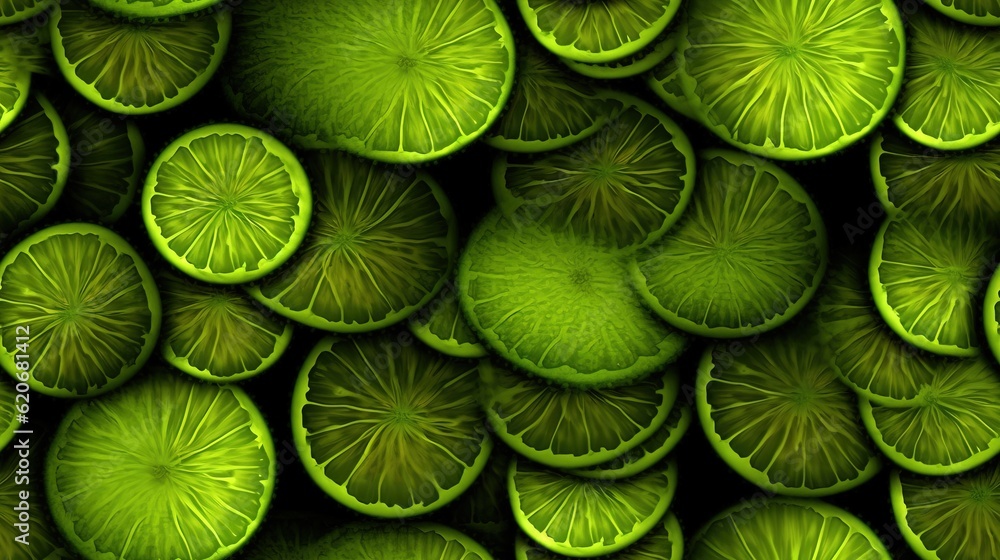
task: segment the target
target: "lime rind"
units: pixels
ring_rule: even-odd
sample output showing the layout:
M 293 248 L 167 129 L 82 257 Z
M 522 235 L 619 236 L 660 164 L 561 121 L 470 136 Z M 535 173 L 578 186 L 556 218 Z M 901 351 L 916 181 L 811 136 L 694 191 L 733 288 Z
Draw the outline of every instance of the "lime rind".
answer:
M 996 0 L 926 0 L 926 3 L 950 18 L 966 24 L 986 26 L 1000 26 L 1000 1 Z
M 626 549 L 608 556 L 601 556 L 606 560 L 682 560 L 684 551 L 684 544 L 683 533 L 677 516 L 672 512 L 668 511 L 661 521 L 653 530 L 637 542 Z M 538 545 L 522 534 L 518 534 L 515 541 L 515 560 L 562 560 L 565 556 L 553 553 Z
M 17 23 L 33 18 L 46 10 L 53 5 L 54 0 L 2 0 L 0 3 L 0 26 L 5 26 Z
M 983 306 L 984 326 L 984 332 L 987 343 L 994 357 L 1000 362 L 1000 268 L 994 272 L 986 289 Z
M 421 341 L 437 351 L 454 357 L 474 359 L 488 356 L 488 351 L 479 341 L 475 332 L 468 324 L 460 308 L 456 286 L 450 283 L 436 297 L 412 316 L 408 324 L 412 333 Z
M 193 13 L 212 8 L 216 11 L 224 11 L 231 10 L 233 6 L 239 5 L 239 0 L 235 3 L 231 0 L 94 0 L 88 0 L 92 4 L 97 7 L 124 17 L 149 19 L 173 17 Z
M 313 560 L 328 560 L 357 559 L 373 556 L 382 560 L 427 559 L 434 558 L 438 560 L 493 560 L 493 556 L 482 545 L 460 531 L 436 523 L 420 522 L 402 524 L 356 523 L 339 528 L 322 539 L 318 545 L 318 553 Z
M 653 92 L 658 97 L 671 109 L 681 115 L 694 120 L 699 118 L 696 111 L 688 100 L 681 84 L 680 71 L 677 52 L 673 52 L 661 63 L 648 72 L 645 78 L 646 83 Z
M 29 98 L 32 74 L 21 61 L 17 47 L 11 39 L 2 39 L 0 43 L 0 131 L 5 130 L 14 122 L 23 109 Z
M 657 41 L 642 51 L 631 56 L 618 60 L 601 64 L 590 64 L 562 58 L 563 63 L 576 72 L 587 77 L 604 80 L 615 80 L 633 77 L 649 71 L 669 57 L 673 55 L 676 48 L 676 39 L 672 35 Z

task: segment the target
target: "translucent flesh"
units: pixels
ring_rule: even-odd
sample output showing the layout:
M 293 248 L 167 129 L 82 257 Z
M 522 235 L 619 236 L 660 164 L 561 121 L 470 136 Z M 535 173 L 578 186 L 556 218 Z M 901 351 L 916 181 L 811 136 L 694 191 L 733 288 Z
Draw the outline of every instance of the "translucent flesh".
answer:
M 929 4 L 951 18 L 967 23 L 994 26 L 1000 25 L 1000 0 L 927 0 Z
M 23 108 L 28 99 L 31 79 L 31 72 L 27 69 L 20 56 L 18 46 L 11 40 L 0 40 L 0 130 L 4 129 L 13 123 Z M 0 1 L 0 24 L 3 23 L 4 18 L 11 17 L 16 13 L 6 2 Z
M 417 337 L 433 348 L 443 353 L 457 357 L 468 358 L 477 358 L 486 356 L 488 352 L 479 341 L 478 337 L 461 312 L 456 285 L 452 284 L 447 286 L 432 300 L 410 318 L 410 328 Z
M 106 10 L 130 17 L 151 18 L 161 18 L 190 13 L 209 8 L 224 0 L 91 0 L 94 5 Z
M 52 0 L 0 0 L 0 25 L 6 25 L 23 21 L 36 15 L 45 10 L 52 5 Z
M 603 557 L 607 560 L 681 560 L 683 554 L 684 544 L 683 536 L 678 519 L 673 513 L 668 512 L 654 529 L 636 543 L 617 553 Z M 567 557 L 549 551 L 519 534 L 515 546 L 515 560 L 561 560 Z
M 42 488 L 29 476 L 28 482 L 23 480 L 23 474 L 17 474 L 19 456 L 17 450 L 7 449 L 0 460 L 0 556 L 12 560 L 52 560 L 60 558 L 71 558 L 69 552 L 64 549 L 57 530 L 47 518 L 47 512 L 42 499 Z M 20 512 L 14 509 L 23 502 L 20 493 L 28 492 L 29 521 L 28 547 L 14 539 L 23 533 L 14 525 L 21 522 L 18 518 Z M 41 475 L 33 479 L 40 482 Z M 13 390 L 10 396 L 13 403 Z
M 480 545 L 468 537 L 452 529 L 437 525 L 422 523 L 413 525 L 388 524 L 384 525 L 368 525 L 360 524 L 350 525 L 330 535 L 321 542 L 319 560 L 349 559 L 354 560 L 404 560 L 423 559 L 446 560 L 493 560 L 491 555 Z

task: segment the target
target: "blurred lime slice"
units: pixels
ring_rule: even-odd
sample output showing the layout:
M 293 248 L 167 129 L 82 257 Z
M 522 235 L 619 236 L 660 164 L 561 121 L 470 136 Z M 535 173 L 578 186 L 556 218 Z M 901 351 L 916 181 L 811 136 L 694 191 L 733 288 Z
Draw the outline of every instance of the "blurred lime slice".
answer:
M 34 17 L 38 15 L 54 4 L 53 0 L 0 0 L 0 26 L 4 26 L 24 21 Z
M 638 53 L 610 62 L 593 64 L 567 59 L 562 60 L 569 68 L 582 75 L 601 80 L 623 79 L 639 75 L 650 70 L 672 55 L 676 48 L 676 39 L 672 35 L 665 38 L 661 36 L 653 43 Z
M 312 512 L 292 512 L 285 510 L 269 514 L 266 521 L 240 557 L 246 560 L 317 560 L 322 549 L 319 543 L 340 524 L 333 516 L 319 515 Z
M 65 547 L 56 527 L 49 519 L 49 514 L 42 498 L 41 476 L 32 477 L 19 472 L 18 462 L 22 459 L 17 449 L 6 449 L 0 455 L 0 557 L 12 560 L 51 560 L 76 558 Z M 28 512 L 28 532 L 24 533 L 14 525 L 22 522 L 19 518 L 20 512 L 16 507 Z M 15 538 L 25 539 L 26 545 Z M 23 508 L 27 501 L 27 511 Z M 25 492 L 28 499 L 24 499 Z
M 203 10 L 220 4 L 224 0 L 88 0 L 91 4 L 105 10 L 131 18 L 166 18 Z M 228 0 L 220 6 L 219 11 L 224 11 L 239 4 L 239 0 L 235 4 L 232 0 Z
M 0 39 L 0 131 L 4 130 L 14 122 L 28 101 L 31 81 L 31 72 L 22 61 L 19 50 L 20 43 L 16 43 L 10 38 Z M 12 11 L 11 7 L 4 5 L 10 3 L 0 0 L 0 22 Z
M 1000 0 L 926 0 L 928 4 L 947 16 L 961 22 L 975 25 L 994 26 L 1000 26 Z
M 676 112 L 691 119 L 697 120 L 698 116 L 694 108 L 687 98 L 682 86 L 679 65 L 679 55 L 675 50 L 659 64 L 646 74 L 646 83 L 659 98 L 669 107 Z
M 507 446 L 497 445 L 492 451 L 487 465 L 471 487 L 456 500 L 448 506 L 446 519 L 448 523 L 494 549 L 510 547 L 509 537 L 512 533 L 513 526 L 507 489 L 507 472 L 513 453 Z
M 474 330 L 469 325 L 461 311 L 457 289 L 454 284 L 449 284 L 425 306 L 411 316 L 409 323 L 410 330 L 420 340 L 435 350 L 451 356 L 463 358 L 484 358 L 488 353 L 487 349 L 481 344 Z
M 30 394 L 22 394 L 16 391 L 14 385 L 17 381 L 5 380 L 0 382 L 0 418 L 0 449 L 4 448 L 14 438 L 14 431 L 19 429 L 21 422 L 16 418 L 17 408 L 24 403 L 30 404 Z M 22 347 L 16 350 L 26 350 L 30 352 L 30 343 L 25 343 Z
M 321 541 L 317 560 L 337 560 L 377 558 L 381 560 L 494 560 L 484 547 L 467 536 L 451 528 L 431 523 L 399 524 L 357 523 L 340 528 Z
M 672 512 L 668 512 L 654 529 L 636 543 L 619 552 L 600 557 L 606 560 L 681 560 L 683 556 L 684 542 L 682 531 L 678 519 Z M 566 556 L 551 552 L 530 540 L 522 534 L 518 534 L 515 546 L 515 560 L 563 560 Z

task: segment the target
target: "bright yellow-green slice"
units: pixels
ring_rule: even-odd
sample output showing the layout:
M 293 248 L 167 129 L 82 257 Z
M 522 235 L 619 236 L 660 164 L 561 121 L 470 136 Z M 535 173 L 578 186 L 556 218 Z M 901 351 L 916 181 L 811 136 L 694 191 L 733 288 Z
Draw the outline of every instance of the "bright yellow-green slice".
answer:
M 1000 272 L 994 271 L 993 275 L 986 289 L 983 312 L 984 318 L 984 331 L 986 340 L 995 358 L 1000 358 Z
M 607 80 L 612 79 L 623 79 L 639 75 L 652 69 L 666 59 L 672 56 L 676 48 L 676 38 L 672 35 L 665 38 L 658 38 L 656 42 L 636 54 L 617 60 L 605 63 L 585 63 L 563 58 L 564 63 L 575 72 L 591 78 Z
M 357 523 L 340 528 L 323 539 L 313 560 L 494 560 L 489 552 L 481 545 L 469 537 L 449 527 L 431 523 L 404 524 L 387 522 L 383 523 Z
M 947 16 L 961 22 L 975 25 L 992 26 L 1000 26 L 1000 0 L 926 0 L 928 4 Z
M 222 0 L 89 0 L 90 3 L 102 9 L 131 18 L 166 18 L 203 10 L 221 4 L 218 11 L 223 11 L 239 4 L 239 0 L 235 3 L 231 0 L 226 1 Z
M 0 131 L 6 129 L 17 117 L 28 100 L 31 81 L 31 71 L 23 62 L 18 49 L 20 43 L 15 43 L 13 39 L 6 38 L 0 41 Z M 0 0 L 0 23 L 9 13 L 14 12 L 11 6 L 4 6 L 11 2 Z
M 461 358 L 484 358 L 488 353 L 487 349 L 480 343 L 478 337 L 461 312 L 457 287 L 453 284 L 445 286 L 437 296 L 410 318 L 409 327 L 415 336 L 430 347 L 442 353 Z
M 619 552 L 603 557 L 607 560 L 681 560 L 684 552 L 684 540 L 679 521 L 674 513 L 668 512 L 652 531 L 636 543 Z M 515 560 L 561 560 L 567 557 L 552 552 L 531 541 L 522 534 L 518 534 L 515 546 Z
M 18 463 L 24 458 L 19 455 L 20 449 L 5 449 L 0 456 L 0 557 L 11 560 L 47 560 L 68 559 L 75 558 L 66 548 L 56 528 L 48 518 L 48 512 L 43 497 L 42 476 L 32 473 L 31 446 L 35 441 L 30 434 L 25 434 L 29 440 L 27 477 L 24 473 L 18 474 L 19 467 Z M 27 522 L 23 522 L 19 517 L 23 511 L 27 516 Z M 27 500 L 23 499 L 22 493 L 27 493 Z

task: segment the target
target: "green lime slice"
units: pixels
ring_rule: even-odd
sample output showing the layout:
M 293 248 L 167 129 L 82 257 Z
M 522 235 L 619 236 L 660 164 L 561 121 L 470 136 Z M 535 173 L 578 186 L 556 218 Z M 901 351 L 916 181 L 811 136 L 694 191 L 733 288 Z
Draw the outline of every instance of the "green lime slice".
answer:
M 165 18 L 199 11 L 220 4 L 224 0 L 88 0 L 91 4 L 105 10 L 131 18 Z M 229 0 L 225 3 L 235 6 L 240 4 Z M 218 11 L 224 11 L 228 7 L 223 4 Z
M 186 274 L 205 282 L 235 284 L 259 279 L 283 265 L 298 248 L 306 236 L 312 211 L 312 194 L 306 172 L 291 150 L 269 134 L 253 128 L 232 124 L 215 124 L 192 130 L 169 144 L 151 165 L 142 194 L 143 218 L 154 245 L 170 263 Z
M 917 145 L 896 133 L 888 132 L 877 137 L 871 148 L 871 168 L 877 196 L 888 213 L 932 214 L 949 218 L 952 214 L 1000 223 L 1000 144 L 990 144 L 978 150 L 962 152 L 942 152 Z
M 0 39 L 0 132 L 12 124 L 28 101 L 31 81 L 31 72 L 23 62 L 18 48 L 12 40 L 8 39 Z M 0 25 L 11 9 L 4 0 L 0 0 Z
M 19 371 L 17 354 L 25 354 L 17 344 L 27 342 L 31 376 L 27 382 L 33 391 L 56 397 L 80 397 L 101 394 L 122 385 L 142 367 L 153 353 L 161 327 L 161 299 L 152 275 L 133 247 L 121 237 L 104 227 L 82 223 L 67 223 L 40 230 L 19 243 L 0 262 L 0 329 L 4 351 L 0 353 L 0 366 L 16 378 Z
M 487 345 L 513 364 L 550 380 L 586 389 L 625 384 L 675 361 L 688 343 L 684 336 L 659 322 L 646 311 L 629 284 L 626 255 L 620 251 L 604 248 L 566 232 L 555 232 L 520 214 L 509 220 L 498 211 L 491 212 L 474 231 L 461 258 L 458 275 L 460 303 L 471 325 Z
M 537 157 L 509 154 L 497 158 L 493 170 L 493 190 L 502 211 L 509 217 L 521 212 L 554 229 L 567 231 L 576 237 L 623 248 L 640 246 L 659 238 L 677 221 L 688 204 L 695 182 L 695 154 L 687 136 L 668 116 L 646 102 L 624 94 L 609 94 L 609 99 L 621 104 L 622 108 L 613 119 L 595 134 L 569 147 Z
M 16 407 L 22 406 L 22 403 L 29 403 L 30 398 L 30 394 L 22 394 L 16 391 L 12 381 L 0 381 L 0 416 L 0 449 L 4 448 L 13 439 L 15 430 L 18 430 L 21 425 L 16 416 L 17 411 Z M 21 349 L 29 350 L 31 346 L 25 346 Z
M 66 413 L 52 442 L 45 465 L 46 494 L 56 523 L 71 545 L 87 560 L 111 558 L 197 558 L 213 560 L 229 557 L 255 533 L 269 506 L 276 478 L 276 459 L 272 438 L 262 415 L 246 393 L 237 387 L 202 383 L 185 376 L 156 371 L 104 398 L 78 402 Z
M 310 476 L 328 494 L 343 505 L 370 516 L 400 518 L 423 514 L 448 504 L 469 488 L 484 468 L 494 444 L 484 428 L 484 414 L 478 403 L 479 377 L 476 363 L 453 359 L 416 345 L 402 345 L 389 333 L 375 338 L 323 339 L 309 355 L 299 375 L 293 398 L 292 429 L 297 449 Z
M 507 491 L 507 472 L 513 453 L 505 446 L 496 446 L 492 452 L 486 467 L 469 489 L 447 507 L 448 514 L 445 518 L 450 524 L 476 538 L 483 543 L 496 548 L 509 547 L 509 537 L 513 528 Z
M 994 356 L 1000 359 L 1000 271 L 994 271 L 993 275 L 987 287 L 984 302 L 984 331 L 986 340 Z
M 604 2 L 597 4 L 572 0 L 518 0 L 517 4 L 529 30 L 542 45 L 558 56 L 571 60 L 588 63 L 607 63 L 638 53 L 655 40 L 672 20 L 681 4 L 680 0 L 631 0 L 627 2 Z
M 190 99 L 208 83 L 222 62 L 232 31 L 232 11 L 224 10 L 202 15 L 154 21 L 126 21 L 73 2 L 68 2 L 53 13 L 51 25 L 52 50 L 60 70 L 70 85 L 91 102 L 108 111 L 134 115 L 155 113 L 175 107 Z
M 905 81 L 894 121 L 902 132 L 919 143 L 933 148 L 949 150 L 974 148 L 996 137 L 1000 132 L 1000 36 L 991 30 L 966 26 L 919 10 L 910 17 Z
M 310 231 L 302 247 L 284 270 L 249 288 L 249 293 L 267 307 L 286 317 L 315 328 L 338 332 L 361 332 L 374 330 L 402 321 L 429 302 L 443 287 L 457 255 L 457 221 L 446 195 L 433 179 L 421 172 L 381 165 L 339 152 L 314 154 L 306 163 L 313 176 L 314 210 Z
M 678 45 L 682 84 L 687 98 L 703 123 L 723 140 L 751 153 L 777 159 L 796 160 L 815 158 L 837 152 L 868 134 L 887 116 L 902 86 L 905 54 L 904 27 L 894 0 L 844 0 L 831 4 L 825 0 L 808 0 L 790 5 L 784 0 L 706 0 L 691 4 Z
M 519 46 L 516 84 L 502 114 L 494 126 L 484 137 L 484 142 L 495 148 L 507 151 L 533 153 L 565 147 L 591 135 L 601 128 L 614 113 L 615 105 L 612 101 L 601 98 L 592 85 L 564 68 L 548 53 L 536 45 L 526 43 Z
M 858 413 L 855 394 L 843 384 L 834 370 L 832 352 L 811 329 L 799 327 L 754 342 L 722 343 L 707 349 L 700 364 L 695 388 L 698 414 L 708 439 L 723 460 L 744 478 L 770 492 L 784 495 L 817 497 L 843 492 L 870 480 L 881 468 L 882 463 L 870 444 Z
M 4 26 L 20 22 L 35 17 L 53 5 L 53 0 L 0 0 L 0 26 Z
M 1000 531 L 1000 471 L 994 463 L 980 471 L 959 477 L 928 479 L 894 472 L 890 480 L 890 492 L 893 510 L 900 530 L 907 543 L 923 560 L 979 560 L 989 558 L 1000 558 L 1000 545 L 995 537 Z
M 681 560 L 683 556 L 684 546 L 683 536 L 679 521 L 672 512 L 668 512 L 657 526 L 636 543 L 620 552 L 601 557 L 606 560 Z M 515 546 L 515 560 L 564 560 L 565 556 L 553 553 L 531 541 L 523 535 L 518 535 Z
M 410 330 L 417 338 L 432 348 L 442 353 L 459 358 L 484 358 L 488 353 L 487 349 L 481 344 L 474 330 L 469 325 L 461 311 L 456 285 L 450 284 L 425 306 L 411 316 L 409 323 Z
M 395 560 L 433 559 L 438 560 L 494 560 L 484 547 L 469 537 L 451 528 L 432 523 L 392 524 L 358 523 L 341 528 L 321 541 L 320 553 L 314 560 L 370 559 Z
M 646 76 L 646 83 L 659 98 L 671 109 L 681 115 L 695 120 L 699 118 L 696 111 L 686 96 L 681 81 L 679 62 L 679 54 L 674 50 L 665 60 L 650 71 Z
M 0 181 L 0 197 L 4 201 L 0 208 L 0 242 L 6 237 L 22 231 L 48 214 L 62 195 L 69 175 L 71 152 L 69 137 L 61 119 L 48 100 L 40 95 L 35 95 L 26 105 L 19 119 L 0 136 L 0 167 L 3 171 Z
M 610 460 L 634 448 L 654 435 L 664 423 L 679 393 L 679 375 L 673 370 L 650 376 L 629 385 L 603 389 L 574 389 L 549 384 L 543 380 L 484 363 L 480 368 L 486 416 L 496 436 L 514 450 L 535 462 L 558 469 L 570 469 L 594 466 Z
M 816 292 L 827 265 L 827 237 L 822 218 L 807 192 L 791 177 L 778 167 L 753 156 L 722 150 L 710 150 L 703 153 L 691 206 L 667 236 L 637 254 L 631 266 L 631 273 L 642 298 L 659 316 L 676 328 L 700 336 L 730 338 L 765 332 L 785 323 L 799 312 Z
M 17 464 L 23 459 L 19 454 L 20 450 L 6 449 L 0 457 L 0 557 L 12 560 L 53 560 L 74 558 L 65 548 L 57 530 L 48 518 L 48 512 L 43 502 L 40 476 L 30 477 L 30 448 L 28 474 L 18 473 L 18 469 L 25 470 Z M 24 522 L 19 518 L 22 511 L 29 517 L 23 526 L 14 526 Z M 28 441 L 29 447 L 38 443 L 35 441 Z M 28 500 L 23 498 L 26 491 Z M 34 439 L 29 435 L 28 440 Z
M 983 357 L 975 359 L 955 360 L 941 360 L 936 362 L 930 383 L 921 390 L 917 398 L 905 405 L 884 406 L 861 399 L 860 406 L 861 416 L 871 437 L 882 452 L 900 466 L 915 473 L 937 476 L 956 474 L 979 466 L 1000 453 L 1000 405 L 992 397 L 1000 392 L 1000 376 Z
M 618 552 L 634 544 L 656 528 L 667 512 L 677 487 L 677 468 L 674 462 L 665 463 L 638 476 L 609 484 L 603 481 L 574 477 L 536 465 L 524 459 L 515 459 L 511 463 L 508 475 L 508 487 L 514 517 L 521 530 L 536 543 L 552 552 L 568 556 L 589 557 Z
M 636 76 L 649 71 L 669 57 L 673 55 L 676 48 L 676 38 L 671 35 L 657 41 L 638 53 L 615 61 L 598 64 L 580 62 L 569 59 L 563 59 L 564 63 L 574 71 L 585 76 L 597 79 L 622 79 Z
M 903 341 L 887 327 L 874 305 L 868 280 L 866 262 L 845 253 L 828 275 L 817 301 L 818 321 L 825 342 L 832 352 L 834 369 L 849 386 L 865 398 L 881 404 L 901 404 L 916 398 L 923 387 L 930 383 L 933 376 L 931 365 L 918 354 L 919 350 Z
M 321 552 L 321 544 L 337 525 L 337 520 L 329 516 L 312 513 L 279 510 L 278 512 L 269 514 L 265 522 L 246 546 L 241 557 L 247 560 L 316 560 Z
M 501 113 L 514 85 L 515 56 L 512 32 L 494 0 L 366 0 L 330 3 L 326 0 L 299 0 L 292 5 L 284 0 L 263 0 L 241 5 L 226 88 L 231 104 L 243 113 L 289 135 L 303 147 L 341 149 L 375 160 L 397 163 L 421 163 L 448 155 L 473 142 L 488 130 Z
M 936 215 L 916 216 L 903 215 L 886 220 L 877 234 L 869 264 L 869 278 L 875 304 L 885 322 L 905 341 L 925 351 L 948 356 L 969 357 L 978 355 L 979 349 L 975 323 L 979 321 L 980 307 L 974 302 L 990 272 L 992 260 L 1000 247 L 1000 242 L 985 224 L 958 216 L 943 220 Z
M 171 274 L 159 278 L 164 318 L 163 327 L 164 335 L 160 343 L 161 353 L 168 363 L 184 372 L 204 380 L 216 382 L 238 381 L 258 375 L 272 366 L 280 359 L 290 343 L 293 330 L 292 326 L 265 313 L 242 291 L 200 285 Z
M 1000 26 L 1000 0 L 927 0 L 927 4 L 931 6 L 952 19 L 968 24 L 990 26 Z
M 892 560 L 890 554 L 876 532 L 862 521 L 847 511 L 818 500 L 771 499 L 746 501 L 723 512 L 707 523 L 694 537 L 688 548 L 690 560 L 759 559 L 861 560 Z

